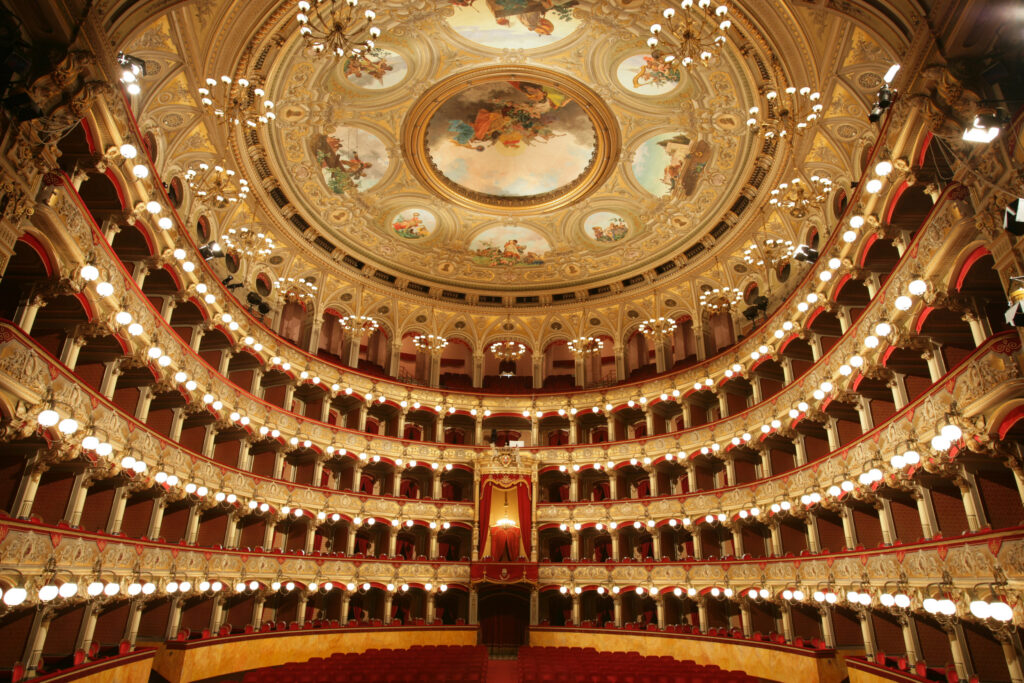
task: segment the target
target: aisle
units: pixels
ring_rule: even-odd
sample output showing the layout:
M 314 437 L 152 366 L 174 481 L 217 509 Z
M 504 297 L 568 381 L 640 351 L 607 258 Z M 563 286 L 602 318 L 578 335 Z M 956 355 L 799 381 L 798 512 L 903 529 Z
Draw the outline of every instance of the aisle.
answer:
M 488 663 L 488 674 L 487 679 L 488 683 L 517 683 L 518 679 L 518 660 L 512 659 L 490 659 Z

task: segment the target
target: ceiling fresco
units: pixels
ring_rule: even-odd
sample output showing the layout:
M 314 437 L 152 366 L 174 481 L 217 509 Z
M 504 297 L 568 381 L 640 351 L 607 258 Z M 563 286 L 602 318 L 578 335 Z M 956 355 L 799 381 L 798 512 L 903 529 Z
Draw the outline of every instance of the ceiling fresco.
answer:
M 746 267 L 741 256 L 753 235 L 801 242 L 810 230 L 828 223 L 827 212 L 796 221 L 764 201 L 786 171 L 788 157 L 804 159 L 809 171 L 826 170 L 840 185 L 858 174 L 857 161 L 870 132 L 865 113 L 889 58 L 863 29 L 850 27 L 830 12 L 793 6 L 781 0 L 729 4 L 737 39 L 706 67 L 682 70 L 652 59 L 644 50 L 644 35 L 661 8 L 624 0 L 452 0 L 376 1 L 385 32 L 368 54 L 343 59 L 314 57 L 297 41 L 292 4 L 282 2 L 253 13 L 232 0 L 207 0 L 206 4 L 182 6 L 138 29 L 123 46 L 148 62 L 140 124 L 157 135 L 164 158 L 183 164 L 162 169 L 171 178 L 191 160 L 224 157 L 250 180 L 260 224 L 279 247 L 260 262 L 245 263 L 240 278 L 317 276 L 327 292 L 351 286 L 350 260 L 366 263 L 360 286 L 417 298 L 411 283 L 467 292 L 469 296 L 525 294 L 572 290 L 585 299 L 595 286 L 616 295 L 624 282 L 673 280 L 676 299 L 696 305 L 700 285 L 743 287 L 749 279 L 771 289 L 770 275 Z M 826 106 L 821 127 L 786 146 L 768 147 L 744 122 L 766 86 L 793 81 L 820 86 Z M 227 132 L 199 108 L 194 88 L 209 75 L 258 76 L 276 103 L 277 121 L 259 130 Z M 230 207 L 211 217 L 216 237 L 241 215 Z
M 439 173 L 454 184 L 478 195 L 523 198 L 549 194 L 574 183 L 591 165 L 596 149 L 594 126 L 584 109 L 568 95 L 556 88 L 523 81 L 501 81 L 469 87 L 444 101 L 431 118 L 427 128 L 425 142 L 430 162 Z
M 282 85 L 276 124 L 269 129 L 269 162 L 289 199 L 318 234 L 365 259 L 386 260 L 390 268 L 470 288 L 512 285 L 522 289 L 574 286 L 673 257 L 680 244 L 719 219 L 750 172 L 760 147 L 743 125 L 745 82 L 738 64 L 723 55 L 712 68 L 689 73 L 655 68 L 631 43 L 598 49 L 585 60 L 577 59 L 583 49 L 599 43 L 608 26 L 591 20 L 581 4 L 479 0 L 452 3 L 445 16 L 422 17 L 407 31 L 386 36 L 371 54 L 339 63 L 311 58 L 298 44 L 289 44 L 267 81 Z M 500 65 L 510 45 L 523 54 L 522 64 Z M 405 85 L 412 74 L 427 74 L 413 88 Z

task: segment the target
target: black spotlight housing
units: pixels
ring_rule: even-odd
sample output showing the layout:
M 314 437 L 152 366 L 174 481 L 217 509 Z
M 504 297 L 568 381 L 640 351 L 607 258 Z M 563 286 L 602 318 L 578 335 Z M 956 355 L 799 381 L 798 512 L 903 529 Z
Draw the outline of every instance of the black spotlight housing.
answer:
M 767 308 L 769 303 L 769 299 L 764 295 L 760 295 L 753 300 L 753 304 L 759 311 L 765 312 Z
M 806 262 L 812 264 L 816 262 L 819 256 L 819 252 L 807 245 L 800 245 L 794 253 L 794 258 L 799 261 Z
M 1015 236 L 1024 236 L 1024 198 L 1019 198 L 1012 201 L 1004 210 L 1003 223 L 1003 227 L 1006 231 Z
M 892 92 L 887 83 L 877 92 L 877 103 L 883 110 L 889 108 L 892 103 Z
M 251 291 L 247 293 L 246 300 L 251 306 L 259 306 L 262 302 L 262 297 L 255 292 Z
M 743 316 L 749 321 L 754 322 L 757 318 L 759 314 L 759 309 L 755 306 L 751 306 L 743 310 Z
M 222 258 L 226 257 L 226 253 L 220 247 L 219 243 L 213 241 L 203 245 L 201 245 L 198 250 L 201 256 L 207 261 L 217 258 Z

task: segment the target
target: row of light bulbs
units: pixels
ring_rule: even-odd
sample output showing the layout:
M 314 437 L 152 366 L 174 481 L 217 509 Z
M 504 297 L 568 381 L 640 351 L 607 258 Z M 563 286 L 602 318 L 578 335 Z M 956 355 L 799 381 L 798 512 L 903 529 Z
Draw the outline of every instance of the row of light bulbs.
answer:
M 893 166 L 891 162 L 885 160 L 878 163 L 875 168 L 875 175 L 882 177 L 886 177 L 893 171 Z M 127 159 L 132 159 L 137 155 L 137 151 L 132 144 L 124 144 L 121 149 L 122 155 Z M 873 193 L 881 190 L 881 182 L 877 177 L 867 183 L 867 191 Z M 136 177 L 143 178 L 147 177 L 149 172 L 145 165 L 138 165 L 142 167 L 135 173 Z M 147 206 L 151 213 L 159 213 L 160 206 L 158 202 L 151 201 Z M 187 261 L 182 265 L 186 272 L 192 272 L 196 266 L 192 263 Z M 826 274 L 824 271 L 820 276 L 822 280 L 826 281 L 831 278 L 831 273 Z M 167 227 L 171 227 L 171 222 L 169 218 L 163 217 L 167 222 Z M 230 83 L 230 78 L 226 76 L 221 78 L 227 83 Z M 133 67 L 128 71 L 133 71 L 138 74 L 138 67 Z M 127 82 L 131 80 L 131 76 L 125 76 Z M 249 84 L 239 82 L 243 87 Z M 832 259 L 837 262 L 835 267 L 838 267 L 838 259 Z M 234 329 L 237 329 L 237 323 L 234 323 Z M 862 217 L 855 217 L 855 219 L 859 218 L 862 222 Z M 256 95 L 263 95 L 259 91 Z M 771 93 L 767 96 L 771 99 Z M 183 257 L 176 255 L 179 259 Z M 725 8 L 719 8 L 721 11 Z M 152 209 L 149 205 L 153 205 Z M 707 3 L 702 3 L 702 6 Z
M 1001 600 L 991 601 L 975 600 L 970 603 L 969 608 L 972 615 L 981 620 L 990 619 L 1001 622 L 1007 622 L 1013 619 L 1013 607 Z M 922 609 L 928 613 L 949 616 L 955 615 L 957 611 L 956 603 L 946 597 L 938 599 L 929 597 L 922 600 Z M 904 593 L 883 593 L 878 596 L 881 606 L 908 609 L 911 605 L 911 597 Z M 874 600 L 869 592 L 850 589 L 845 592 L 845 601 L 852 605 L 870 606 Z M 786 602 L 804 602 L 808 596 L 799 588 L 786 588 L 777 594 Z M 812 595 L 814 601 L 819 603 L 836 604 L 840 597 L 832 590 L 816 590 Z M 744 594 L 751 600 L 769 600 L 772 594 L 767 588 L 749 588 Z M 714 597 L 732 598 L 736 592 L 730 587 L 721 588 L 714 586 L 707 592 Z M 638 595 L 648 594 L 652 596 L 656 596 L 666 591 L 655 586 L 646 587 L 636 586 L 633 591 Z M 689 597 L 695 597 L 699 591 L 693 587 L 686 588 L 676 587 L 670 592 L 679 599 L 684 593 Z M 558 591 L 564 595 L 574 594 L 579 596 L 583 591 L 583 587 L 562 585 Z M 594 590 L 600 595 L 609 592 L 614 595 L 620 594 L 622 590 L 619 586 L 612 586 L 610 590 L 601 585 Z
M 126 324 L 129 328 L 131 334 L 133 326 L 136 332 L 141 333 L 141 325 L 131 320 L 130 314 L 126 311 L 120 311 L 116 317 L 119 324 Z M 182 261 L 182 268 L 187 272 L 193 272 L 196 266 L 190 261 L 185 260 L 185 253 L 183 249 L 176 249 L 173 256 Z M 823 281 L 827 281 L 831 279 L 831 270 L 840 266 L 839 259 L 832 258 L 829 263 L 830 268 L 821 272 L 818 277 Z M 97 284 L 97 294 L 108 296 L 113 293 L 113 287 L 108 283 L 102 282 Z M 801 302 L 797 307 L 802 313 L 809 309 L 806 303 L 815 304 L 819 296 L 813 292 L 807 296 L 807 302 Z M 98 272 L 94 266 L 88 265 L 83 268 L 83 279 L 94 279 L 98 276 Z M 756 360 L 762 355 L 769 352 L 768 346 L 763 345 L 751 354 L 752 360 Z M 161 367 L 165 367 L 171 364 L 172 359 L 164 354 L 159 354 L 156 359 Z M 230 319 L 230 314 L 224 313 L 222 317 L 232 331 L 237 331 L 238 327 L 238 323 Z M 901 310 L 906 310 L 909 306 L 909 297 L 901 296 L 897 301 L 897 308 Z M 788 330 L 785 330 L 786 325 L 793 329 L 793 323 L 787 321 L 780 330 L 776 330 L 774 334 L 775 338 L 782 338 Z M 195 380 L 188 380 L 183 372 L 178 372 L 175 379 L 183 379 L 187 387 L 195 387 Z M 876 169 L 876 173 L 891 172 L 891 163 L 887 162 L 881 162 L 878 169 Z M 851 228 L 856 227 L 863 223 L 863 217 L 858 215 L 852 218 L 850 222 Z M 927 286 L 921 281 L 915 281 L 911 286 L 911 293 L 915 293 L 915 288 L 921 288 L 926 289 Z M 700 382 L 695 384 L 695 389 L 711 386 L 713 382 L 710 377 L 705 380 L 702 387 Z M 871 341 L 875 341 L 874 346 L 877 346 L 877 339 L 872 336 L 866 339 L 865 342 L 871 349 L 872 346 Z M 734 364 L 733 367 L 726 370 L 726 374 L 733 374 L 737 372 L 736 367 L 740 364 Z M 815 391 L 815 398 L 818 398 L 817 394 L 821 394 L 823 399 L 827 391 L 823 388 Z M 126 152 L 130 155 L 136 150 L 131 146 L 126 144 L 126 147 L 131 147 L 131 150 L 122 149 L 122 153 Z M 156 202 L 149 202 L 155 206 L 151 210 L 147 205 L 147 209 L 153 212 L 161 206 Z M 221 402 L 214 400 L 206 402 L 214 405 L 215 409 L 220 409 L 215 406 Z M 542 411 L 533 411 L 535 416 L 540 417 L 543 415 Z M 241 417 L 240 420 L 244 423 L 248 421 L 248 417 Z M 646 402 L 646 397 L 640 397 L 640 404 Z M 939 437 L 938 445 L 942 445 L 944 437 Z M 146 464 L 137 462 L 132 465 L 140 465 L 143 469 Z M 559 409 L 559 414 L 564 415 L 566 409 Z M 606 404 L 605 409 L 612 410 L 611 404 Z M 598 406 L 592 408 L 593 413 L 599 411 Z M 762 425 L 762 432 L 767 434 L 770 429 L 766 430 Z M 531 411 L 524 411 L 524 416 L 529 416 Z M 448 411 L 455 412 L 455 407 L 451 406 Z M 378 398 L 383 402 L 386 398 L 382 395 Z M 569 412 L 574 413 L 578 410 L 574 407 Z M 351 394 L 351 389 L 347 388 L 346 393 Z M 366 399 L 370 400 L 372 395 L 368 394 Z M 308 372 L 304 371 L 302 374 L 308 376 Z M 663 398 L 667 398 L 667 394 L 662 394 Z M 281 365 L 288 366 L 287 361 Z M 314 383 L 319 378 L 313 378 Z M 855 357 L 851 360 L 859 359 L 859 357 Z M 332 389 L 339 386 L 335 384 Z M 673 396 L 679 391 L 675 390 Z M 257 343 L 253 340 L 254 347 Z M 484 411 L 489 414 L 489 409 Z M 212 293 L 206 296 L 212 297 Z M 841 371 L 847 367 L 844 365 Z M 831 383 L 825 383 L 830 387 Z M 470 412 L 476 412 L 475 408 Z M 246 341 L 252 338 L 247 337 Z M 634 403 L 631 399 L 629 403 Z M 203 398 L 209 398 L 209 395 Z M 65 422 L 69 426 L 71 424 Z M 148 168 L 146 171 L 148 175 Z M 152 353 L 153 349 L 149 351 Z
M 218 593 L 227 589 L 227 585 L 221 581 L 204 579 L 193 586 L 192 582 L 185 580 L 170 580 L 163 589 L 168 595 L 190 593 L 195 586 L 199 593 Z M 37 592 L 38 602 L 47 603 L 59 598 L 70 600 L 78 595 L 80 587 L 76 581 L 66 581 L 59 584 L 48 583 L 40 587 Z M 122 584 L 117 581 L 104 582 L 96 580 L 89 583 L 86 588 L 86 594 L 92 598 L 103 596 L 114 597 L 122 593 Z M 0 602 L 9 607 L 19 606 L 28 599 L 28 590 L 22 586 L 14 586 L 1 593 Z M 148 581 L 144 582 L 133 581 L 124 590 L 129 597 L 154 594 L 157 590 L 157 584 Z M 254 581 L 240 581 L 234 584 L 234 592 L 258 591 L 261 583 Z M 328 581 L 321 584 L 312 581 L 305 588 L 310 593 L 322 590 L 329 593 L 337 586 L 332 582 Z M 289 592 L 295 589 L 297 584 L 293 581 L 283 582 L 275 579 L 268 587 L 275 592 L 282 590 Z M 354 592 L 360 588 L 365 592 L 373 588 L 368 581 L 358 585 L 354 582 L 338 585 L 349 592 Z M 411 588 L 408 583 L 395 584 L 390 582 L 385 586 L 388 592 L 406 592 Z M 437 586 L 438 591 L 443 593 L 448 590 L 448 584 L 442 583 Z M 429 593 L 435 586 L 431 583 L 426 583 L 423 588 Z

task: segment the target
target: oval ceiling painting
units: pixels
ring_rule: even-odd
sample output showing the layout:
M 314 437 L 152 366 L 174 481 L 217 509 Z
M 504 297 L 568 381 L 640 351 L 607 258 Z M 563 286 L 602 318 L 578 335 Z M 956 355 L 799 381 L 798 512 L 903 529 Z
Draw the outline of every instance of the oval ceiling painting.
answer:
M 682 77 L 681 70 L 675 61 L 666 62 L 648 55 L 635 55 L 622 61 L 617 68 L 617 77 L 621 85 L 629 91 L 638 94 L 648 96 L 667 94 L 678 86 Z
M 579 179 L 591 166 L 597 140 L 593 124 L 581 105 L 556 88 L 523 81 L 499 81 L 469 87 L 451 97 L 437 109 L 428 125 L 426 143 L 431 164 L 449 181 L 475 195 L 517 199 L 532 198 L 557 192 Z
M 610 243 L 619 241 L 627 236 L 630 227 L 624 218 L 616 213 L 605 211 L 599 211 L 588 216 L 584 222 L 584 230 L 589 238 L 600 243 Z
M 382 140 L 373 134 L 359 128 L 348 126 L 338 126 L 334 130 L 315 136 L 312 143 L 312 149 L 314 157 L 321 170 L 325 182 L 330 189 L 337 194 L 346 194 L 352 191 L 366 191 L 378 183 L 387 171 L 389 164 L 389 159 L 386 148 Z
M 706 141 L 692 138 L 687 134 L 678 132 L 657 135 L 643 142 L 636 151 L 632 167 L 634 175 L 642 187 L 652 194 L 659 197 L 670 195 L 688 197 L 694 193 L 699 179 L 712 155 L 712 148 Z
M 575 0 L 450 0 L 455 13 L 447 20 L 452 29 L 468 40 L 489 47 L 499 49 L 531 49 L 545 46 L 567 37 L 579 27 L 580 22 L 573 17 L 573 8 L 580 3 Z
M 348 56 L 343 62 L 341 67 L 345 77 L 354 85 L 366 89 L 386 89 L 398 84 L 405 78 L 408 72 L 408 66 L 404 58 L 396 52 L 376 47 L 368 52 Z
M 543 258 L 550 249 L 550 244 L 544 236 L 532 229 L 519 226 L 497 226 L 485 230 L 476 236 L 469 245 L 472 261 L 478 265 L 491 266 L 538 266 L 544 263 Z
M 416 239 L 428 237 L 436 227 L 437 221 L 433 213 L 422 208 L 410 208 L 394 216 L 390 222 L 393 230 L 397 236 L 407 239 Z

